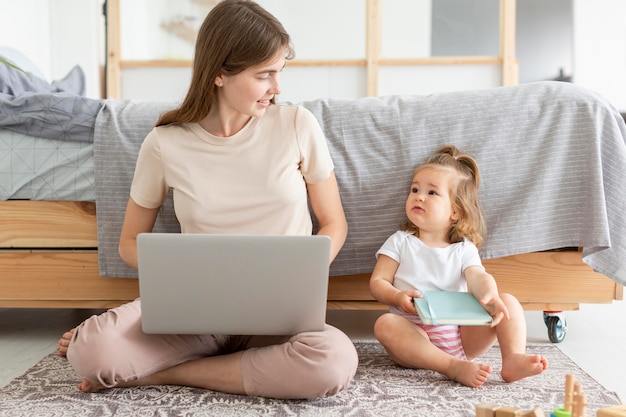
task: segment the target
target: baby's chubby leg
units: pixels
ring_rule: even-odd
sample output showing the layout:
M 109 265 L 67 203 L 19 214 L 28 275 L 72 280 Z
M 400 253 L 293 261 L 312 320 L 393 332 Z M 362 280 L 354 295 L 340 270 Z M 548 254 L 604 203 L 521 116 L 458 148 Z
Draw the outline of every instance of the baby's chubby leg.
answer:
M 524 378 L 542 373 L 548 366 L 548 362 L 546 358 L 541 355 L 532 355 L 526 354 L 526 339 L 527 335 L 525 319 L 522 306 L 516 298 L 509 294 L 501 294 L 501 298 L 509 310 L 510 320 L 503 320 L 496 328 L 496 333 L 502 356 L 502 367 L 501 376 L 507 382 L 513 382 Z
M 546 358 L 541 355 L 530 355 L 526 353 L 526 324 L 523 309 L 520 303 L 513 295 L 504 293 L 500 295 L 509 312 L 509 319 L 503 319 L 495 328 L 483 327 L 465 327 L 461 328 L 463 344 L 468 357 L 477 357 L 486 351 L 497 340 L 502 354 L 502 366 L 501 375 L 504 381 L 513 382 L 531 376 L 539 374 L 549 367 Z
M 382 315 L 376 322 L 374 329 L 375 335 L 395 362 L 404 367 L 418 369 L 429 369 L 444 374 L 449 378 L 470 387 L 477 388 L 483 385 L 488 378 L 492 370 L 489 365 L 457 358 L 443 351 L 431 342 L 426 331 L 403 317 L 390 313 Z

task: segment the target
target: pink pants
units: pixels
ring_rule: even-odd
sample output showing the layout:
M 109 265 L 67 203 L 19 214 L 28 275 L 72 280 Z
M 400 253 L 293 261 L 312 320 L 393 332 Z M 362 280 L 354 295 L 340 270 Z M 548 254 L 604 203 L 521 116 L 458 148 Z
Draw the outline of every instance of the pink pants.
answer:
M 141 317 L 140 300 L 135 301 L 110 310 L 98 316 L 91 317 L 78 326 L 67 352 L 67 358 L 77 373 L 82 377 L 110 388 L 120 383 L 138 379 L 187 361 L 204 357 L 244 351 L 241 361 L 241 369 L 245 392 L 250 395 L 279 398 L 314 398 L 332 395 L 348 387 L 357 370 L 358 358 L 354 345 L 344 333 L 329 325 L 321 332 L 306 332 L 290 336 L 234 336 L 212 335 L 165 335 L 145 334 L 141 329 Z

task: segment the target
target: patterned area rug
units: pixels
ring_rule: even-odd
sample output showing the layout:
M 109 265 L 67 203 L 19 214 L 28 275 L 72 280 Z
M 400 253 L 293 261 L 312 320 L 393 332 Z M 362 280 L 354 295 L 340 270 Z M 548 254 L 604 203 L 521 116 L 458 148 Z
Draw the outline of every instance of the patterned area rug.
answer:
M 84 394 L 75 389 L 80 380 L 65 360 L 52 353 L 27 372 L 0 390 L 0 416 L 155 416 L 354 416 L 358 417 L 409 416 L 447 417 L 452 416 L 475 416 L 475 406 L 480 403 L 493 403 L 505 406 L 517 406 L 525 410 L 540 406 L 548 416 L 552 409 L 562 405 L 565 374 L 572 372 L 581 383 L 588 399 L 588 415 L 593 416 L 598 408 L 621 404 L 617 395 L 605 389 L 553 345 L 531 345 L 528 349 L 529 353 L 542 353 L 549 361 L 549 369 L 539 376 L 514 383 L 504 383 L 499 376 L 500 358 L 498 349 L 492 349 L 480 359 L 492 365 L 494 371 L 488 382 L 481 389 L 472 389 L 447 380 L 439 374 L 430 371 L 402 369 L 393 363 L 378 343 L 356 343 L 360 358 L 360 365 L 354 382 L 348 390 L 329 398 L 313 400 L 289 401 L 230 395 L 197 389 L 174 386 L 111 389 L 100 393 Z

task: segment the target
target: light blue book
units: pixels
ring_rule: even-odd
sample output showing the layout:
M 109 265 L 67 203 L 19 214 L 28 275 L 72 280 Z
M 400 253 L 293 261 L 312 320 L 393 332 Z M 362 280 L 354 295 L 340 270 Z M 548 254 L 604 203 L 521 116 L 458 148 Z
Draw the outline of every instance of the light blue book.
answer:
M 423 298 L 414 298 L 414 304 L 418 314 L 423 323 L 427 325 L 450 324 L 456 325 L 475 326 L 490 325 L 492 322 L 492 318 L 489 314 L 472 294 L 467 292 L 441 291 L 422 291 Z

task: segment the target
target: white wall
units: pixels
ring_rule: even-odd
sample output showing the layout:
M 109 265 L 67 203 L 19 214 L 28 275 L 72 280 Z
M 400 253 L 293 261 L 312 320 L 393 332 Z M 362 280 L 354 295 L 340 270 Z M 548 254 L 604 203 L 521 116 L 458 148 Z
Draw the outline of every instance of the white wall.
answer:
M 101 13 L 103 0 L 0 0 L 0 14 L 3 18 L 0 27 L 0 47 L 8 47 L 18 50 L 28 57 L 49 81 L 63 78 L 76 65 L 80 65 L 86 76 L 86 95 L 93 98 L 101 96 L 101 67 L 104 61 L 104 27 Z
M 620 0 L 574 0 L 574 59 L 573 82 L 601 93 L 622 112 L 626 112 L 626 26 L 623 21 L 626 14 L 626 1 Z
M 49 47 L 51 52 L 50 63 L 50 71 L 51 77 L 56 78 L 63 77 L 74 65 L 80 65 L 86 75 L 86 95 L 92 97 L 101 97 L 101 74 L 105 59 L 104 37 L 105 39 L 104 18 L 102 11 L 102 0 L 49 0 L 49 16 L 50 34 Z
M 0 0 L 0 13 L 3 17 L 0 27 L 0 47 L 12 47 L 30 58 L 45 75 L 49 76 L 51 64 L 48 38 L 50 34 L 48 0 L 24 0 L 20 1 Z
M 87 96 L 100 97 L 101 66 L 104 60 L 104 32 L 101 13 L 102 0 L 0 0 L 0 12 L 4 18 L 0 30 L 0 46 L 10 46 L 28 55 L 50 80 L 62 78 L 73 65 L 80 64 L 87 76 Z M 574 56 L 572 70 L 574 83 L 600 92 L 621 111 L 626 112 L 626 28 L 622 21 L 626 11 L 626 2 L 622 0 L 574 0 Z M 282 0 L 259 0 L 282 19 L 294 38 L 299 58 L 306 59 L 339 57 L 332 44 L 339 44 L 341 57 L 364 57 L 363 16 L 363 0 L 321 0 L 314 2 L 299 0 L 287 0 L 302 2 L 297 13 L 277 6 Z M 419 70 L 403 68 L 382 68 L 379 94 L 424 93 L 425 87 L 435 91 L 490 86 L 498 77 L 497 69 L 485 68 L 478 74 L 475 67 L 459 76 L 457 70 L 432 67 Z M 363 95 L 365 81 L 364 68 L 333 67 L 327 68 L 292 68 L 283 75 L 284 100 L 298 101 L 326 96 L 345 98 Z M 396 7 L 409 12 L 398 14 L 392 19 L 384 19 L 383 57 L 395 57 L 405 55 L 407 50 L 414 56 L 429 48 L 430 40 L 425 38 L 428 32 L 429 0 L 383 0 L 383 9 L 392 10 Z M 188 73 L 177 71 L 173 82 L 168 82 L 161 71 L 148 78 L 151 93 L 167 95 L 153 98 L 179 99 L 188 87 Z M 143 94 L 139 82 L 143 76 L 128 73 L 122 79 L 132 96 Z M 144 36 L 135 48 L 149 50 L 151 39 Z M 337 25 L 347 22 L 353 26 L 334 32 L 329 24 Z M 142 3 L 147 11 L 157 1 L 131 0 Z M 314 24 L 315 16 L 325 19 L 326 25 Z M 171 49 L 183 52 L 181 44 L 174 43 Z M 300 15 L 305 17 L 302 24 L 293 23 Z M 133 33 L 140 33 L 135 25 Z M 341 35 L 347 31 L 349 36 Z

